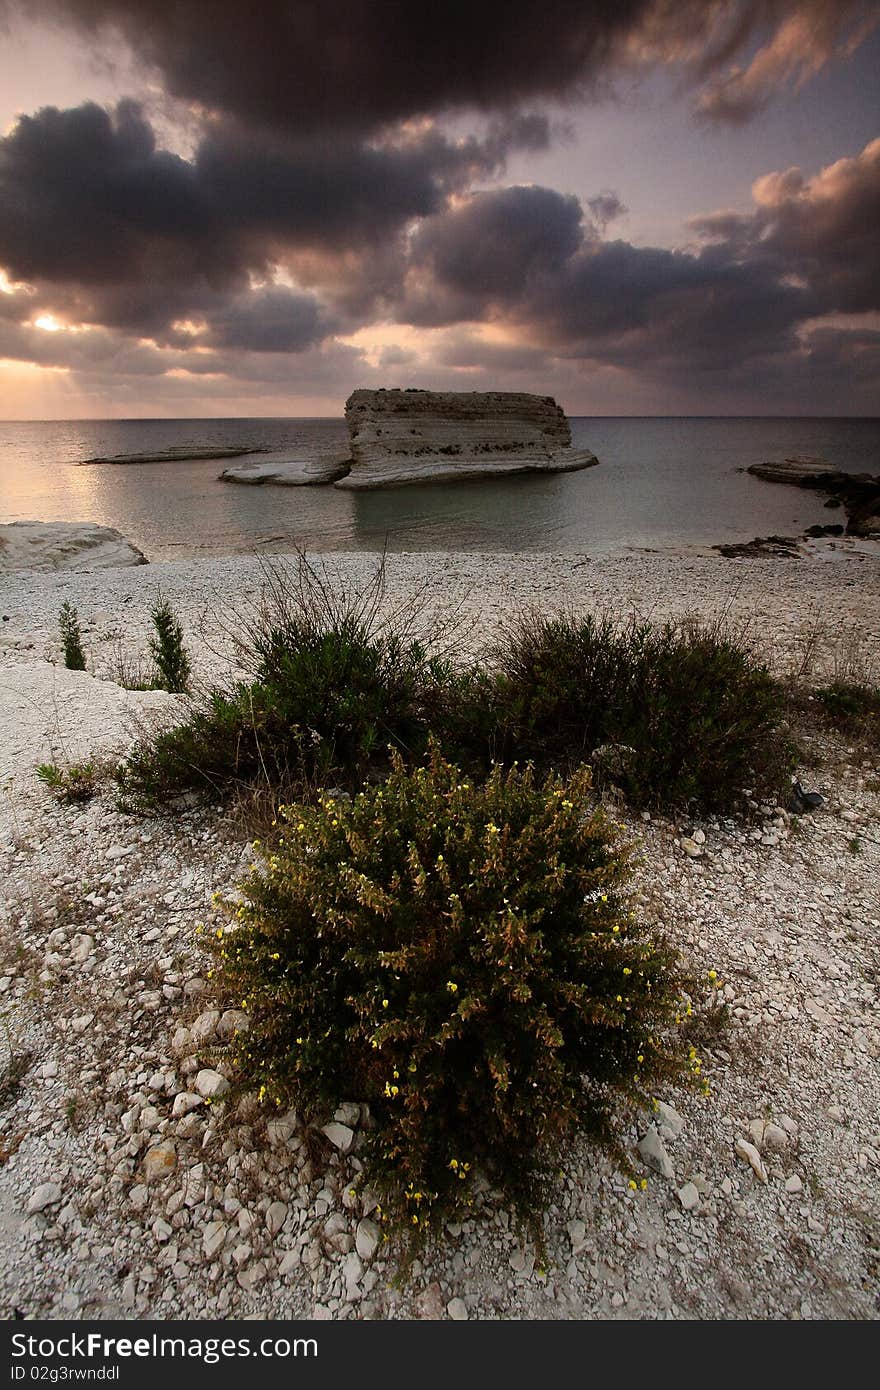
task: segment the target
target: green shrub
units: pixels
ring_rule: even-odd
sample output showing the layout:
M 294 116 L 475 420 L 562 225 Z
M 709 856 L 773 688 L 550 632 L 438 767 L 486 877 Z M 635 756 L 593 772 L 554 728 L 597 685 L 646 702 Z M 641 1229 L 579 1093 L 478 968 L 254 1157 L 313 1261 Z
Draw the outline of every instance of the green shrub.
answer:
M 156 634 L 150 639 L 149 648 L 157 671 L 153 687 L 173 693 L 189 693 L 190 663 L 184 644 L 182 629 L 174 614 L 169 601 L 158 596 L 149 613 Z
M 835 682 L 818 690 L 817 694 L 828 720 L 846 736 L 867 742 L 880 745 L 880 688 L 865 683 Z
M 781 687 L 740 641 L 715 628 L 669 624 L 660 627 L 635 621 L 619 629 L 607 618 L 542 617 L 524 616 L 511 628 L 497 650 L 497 708 L 506 754 L 565 769 L 587 759 L 601 745 L 622 745 L 625 756 L 618 757 L 618 779 L 635 805 L 692 803 L 702 809 L 728 808 L 746 785 L 777 792 L 784 787 L 793 754 L 784 726 L 785 700 Z
M 69 602 L 65 601 L 60 612 L 59 622 L 64 651 L 64 663 L 66 668 L 74 670 L 86 670 L 86 665 L 77 610 Z
M 690 1073 L 676 1028 L 684 984 L 673 952 L 626 911 L 627 851 L 601 810 L 589 811 L 590 774 L 536 784 L 531 770 L 495 768 L 485 783 L 473 783 L 432 746 L 429 764 L 408 772 L 397 756 L 388 779 L 359 793 L 281 809 L 281 837 L 263 864 L 246 878 L 234 928 L 224 935 L 218 976 L 224 996 L 249 1010 L 252 1027 L 235 1042 L 239 1083 L 257 1088 L 268 1105 L 296 1105 L 311 1122 L 324 1122 L 343 1097 L 369 1103 L 375 1124 L 359 1157 L 391 1223 L 423 1235 L 471 1204 L 474 1174 L 481 1170 L 526 1220 L 542 1206 L 543 1179 L 557 1166 L 562 1142 L 582 1129 L 618 1153 L 622 1107 L 649 1105 L 654 1087 Z
M 394 631 L 379 622 L 375 576 L 363 589 L 330 591 L 318 579 L 275 565 L 269 572 L 259 611 L 240 622 L 233 632 L 239 663 L 253 679 L 210 694 L 183 724 L 139 744 L 119 772 L 122 787 L 136 800 L 162 803 L 187 790 L 210 787 L 221 795 L 254 781 L 296 795 L 332 779 L 354 790 L 365 777 L 387 771 L 389 745 L 411 759 L 423 756 L 434 721 L 454 720 L 455 694 L 462 680 L 443 659 L 428 656 L 424 644 L 406 629 Z
M 40 765 L 37 769 L 37 774 L 40 779 L 53 793 L 59 801 L 70 803 L 87 801 L 94 795 L 97 788 L 98 775 L 94 764 L 89 762 L 80 764 L 70 764 L 66 769 L 53 764 Z

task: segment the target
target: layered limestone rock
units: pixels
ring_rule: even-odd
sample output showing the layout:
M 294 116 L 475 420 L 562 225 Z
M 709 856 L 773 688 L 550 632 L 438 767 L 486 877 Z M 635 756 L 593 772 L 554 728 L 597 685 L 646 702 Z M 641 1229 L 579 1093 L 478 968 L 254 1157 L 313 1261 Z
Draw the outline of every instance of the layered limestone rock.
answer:
M 311 460 L 290 460 L 268 459 L 240 464 L 226 469 L 218 476 L 220 481 L 253 485 L 272 484 L 287 486 L 310 486 L 331 483 L 343 477 L 351 467 L 348 453 L 323 455 Z
M 145 555 L 115 529 L 88 522 L 60 522 L 21 521 L 0 525 L 0 573 L 25 570 L 50 571 L 81 571 L 120 566 L 142 565 L 148 563 Z
M 597 465 L 598 459 L 588 450 L 572 450 L 570 426 L 562 410 L 551 397 L 505 392 L 433 392 L 422 390 L 378 390 L 357 389 L 346 402 L 345 417 L 350 431 L 351 471 L 334 485 L 341 488 L 375 488 L 440 480 L 444 481 L 529 472 L 571 471 Z

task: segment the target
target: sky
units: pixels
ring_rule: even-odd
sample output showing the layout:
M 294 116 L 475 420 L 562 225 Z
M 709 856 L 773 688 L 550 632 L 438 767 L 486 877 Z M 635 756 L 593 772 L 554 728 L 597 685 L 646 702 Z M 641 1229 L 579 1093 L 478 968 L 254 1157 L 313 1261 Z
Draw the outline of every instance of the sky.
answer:
M 387 0 L 0 0 L 0 419 L 338 415 L 357 386 L 551 393 L 570 415 L 708 414 L 880 415 L 880 0 L 446 0 L 437 7 Z

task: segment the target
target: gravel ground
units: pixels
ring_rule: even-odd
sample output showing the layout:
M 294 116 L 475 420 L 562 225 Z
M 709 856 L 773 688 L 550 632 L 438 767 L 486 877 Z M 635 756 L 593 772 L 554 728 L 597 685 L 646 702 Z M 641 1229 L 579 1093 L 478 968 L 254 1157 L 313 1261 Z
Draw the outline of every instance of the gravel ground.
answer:
M 801 779 L 827 798 L 816 814 L 791 818 L 781 807 L 757 807 L 754 820 L 624 819 L 641 842 L 640 911 L 665 927 L 696 969 L 717 970 L 731 1026 L 702 1042 L 712 1095 L 667 1094 L 655 1133 L 633 1128 L 626 1137 L 648 1189 L 634 1193 L 612 1163 L 573 1143 L 547 1215 L 544 1264 L 486 1190 L 476 1219 L 450 1229 L 443 1250 L 417 1262 L 402 1289 L 380 1241 L 368 1194 L 353 1195 L 361 1119 L 356 1097 L 341 1097 L 333 1143 L 312 1153 L 292 1114 L 269 1124 L 248 1100 L 227 1114 L 222 1045 L 239 1020 L 214 1011 L 201 923 L 210 931 L 213 892 L 232 888 L 251 851 L 215 808 L 194 807 L 172 822 L 135 819 L 120 812 L 109 789 L 81 806 L 59 805 L 35 776 L 36 763 L 116 756 L 132 738 L 136 720 L 164 717 L 174 697 L 123 691 L 109 679 L 118 660 L 146 646 L 146 610 L 160 585 L 183 618 L 199 670 L 220 671 L 225 651 L 215 615 L 259 586 L 258 563 L 239 557 L 79 575 L 20 575 L 0 589 L 0 870 L 6 885 L 0 916 L 0 1004 L 5 1024 L 0 1075 L 0 1312 L 4 1317 L 627 1318 L 876 1318 L 880 1309 L 880 1100 L 876 995 L 880 949 L 880 767 L 861 750 L 818 735 Z M 437 606 L 458 605 L 483 638 L 516 606 L 598 605 L 655 616 L 701 612 L 745 620 L 780 666 L 880 652 L 880 559 L 838 549 L 807 560 L 728 562 L 713 556 L 629 556 L 600 562 L 560 555 L 394 555 L 387 562 L 391 602 L 424 581 Z M 58 659 L 57 612 L 65 598 L 77 605 L 98 677 L 48 664 Z M 334 556 L 331 563 L 356 578 L 371 572 L 369 556 Z

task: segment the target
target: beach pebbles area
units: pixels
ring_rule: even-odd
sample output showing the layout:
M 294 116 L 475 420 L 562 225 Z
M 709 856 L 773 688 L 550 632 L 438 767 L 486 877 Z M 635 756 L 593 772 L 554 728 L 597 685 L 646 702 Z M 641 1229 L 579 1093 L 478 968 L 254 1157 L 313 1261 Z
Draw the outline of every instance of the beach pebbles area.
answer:
M 714 819 L 644 818 L 617 811 L 641 847 L 636 908 L 667 931 L 696 972 L 715 971 L 729 1027 L 707 1032 L 701 1047 L 711 1094 L 672 1093 L 624 1137 L 636 1172 L 649 1182 L 634 1192 L 616 1164 L 577 1140 L 564 1157 L 545 1221 L 545 1252 L 535 1250 L 484 1182 L 472 1220 L 448 1228 L 443 1242 L 399 1280 L 369 1194 L 354 1184 L 365 1116 L 357 1096 L 344 1096 L 324 1139 L 308 1142 L 295 1112 L 267 1115 L 252 1097 L 229 1105 L 224 1047 L 246 1019 L 215 1004 L 206 939 L 218 924 L 213 895 L 232 891 L 255 851 L 220 808 L 194 804 L 172 819 L 139 819 L 121 810 L 108 783 L 82 805 L 61 805 L 35 774 L 38 763 L 111 765 L 145 724 L 175 716 L 181 698 L 123 689 L 119 681 L 146 653 L 149 607 L 160 591 L 182 619 L 196 674 L 205 684 L 228 673 L 235 627 L 265 578 L 258 559 L 238 556 L 81 573 L 5 575 L 0 590 L 0 1301 L 2 1317 L 147 1318 L 876 1318 L 880 1312 L 880 1019 L 880 769 L 876 754 L 817 731 L 800 778 L 825 804 L 802 815 L 770 803 Z M 389 610 L 413 605 L 424 629 L 442 626 L 445 646 L 475 651 L 521 608 L 596 610 L 655 619 L 699 615 L 743 625 L 779 670 L 790 674 L 880 659 L 880 557 L 840 544 L 803 558 L 728 560 L 714 554 L 633 554 L 600 561 L 574 555 L 389 554 L 384 599 Z M 66 600 L 78 609 L 90 673 L 62 667 L 57 612 Z M 328 555 L 330 580 L 369 581 L 375 555 Z

